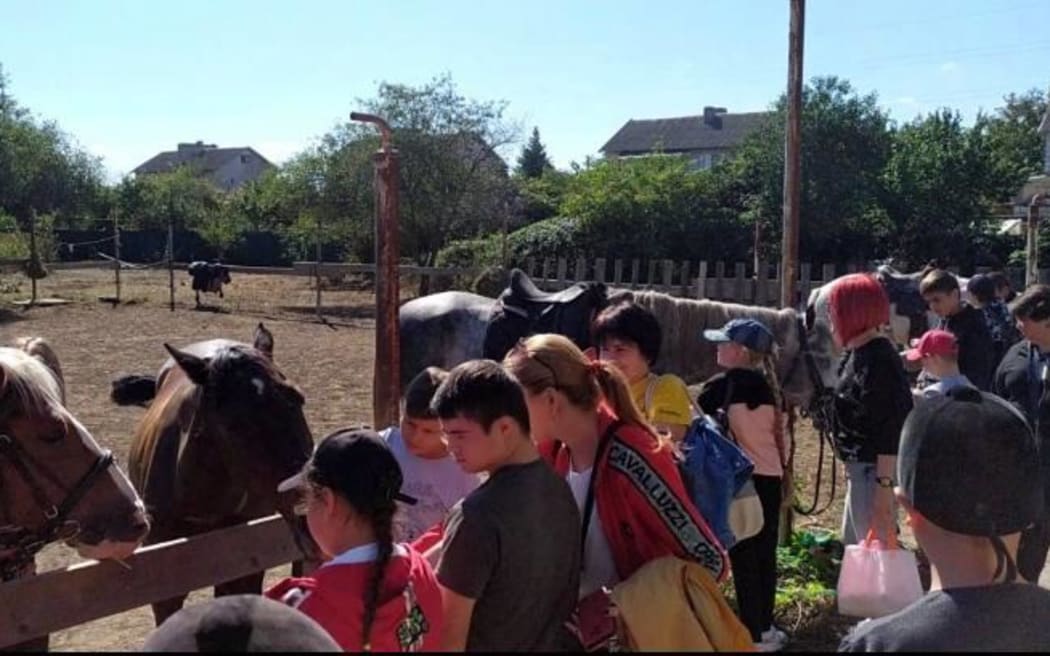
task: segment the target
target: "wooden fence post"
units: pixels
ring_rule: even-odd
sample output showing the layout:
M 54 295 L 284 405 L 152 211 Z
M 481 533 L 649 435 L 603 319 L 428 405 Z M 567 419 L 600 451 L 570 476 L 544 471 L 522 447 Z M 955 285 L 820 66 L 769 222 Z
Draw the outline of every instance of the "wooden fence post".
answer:
M 113 219 L 114 243 L 114 251 L 115 299 L 115 304 L 119 304 L 121 297 L 121 239 L 118 219 L 115 214 Z
M 705 261 L 700 261 L 696 286 L 696 294 L 698 299 L 702 299 L 706 298 L 707 289 L 706 288 L 708 263 Z
M 614 286 L 620 286 L 622 280 L 623 268 L 623 261 L 619 258 L 614 261 L 614 265 L 613 282 Z
M 810 263 L 800 263 L 800 279 L 799 283 L 800 291 L 803 303 L 807 303 L 812 287 L 811 283 L 812 267 Z
M 651 290 L 655 289 L 657 284 L 656 277 L 657 260 L 651 259 L 648 263 L 648 276 L 646 280 L 647 288 Z
M 588 280 L 591 278 L 587 275 L 586 258 L 584 257 L 578 257 L 576 261 L 575 274 L 575 281 L 579 282 Z
M 669 259 L 665 259 L 663 262 L 663 278 L 661 291 L 668 294 L 672 294 L 672 283 L 674 263 Z
M 640 260 L 636 258 L 632 260 L 632 267 L 630 285 L 630 289 L 635 289 L 639 283 L 640 271 Z
M 688 297 L 691 285 L 690 275 L 689 277 L 690 269 L 690 260 L 683 260 L 681 264 L 680 277 L 680 290 L 676 295 L 684 297 Z
M 606 262 L 605 258 L 596 258 L 594 268 L 594 278 L 596 282 L 605 283 Z
M 825 263 L 822 267 L 822 285 L 826 284 L 834 280 L 836 276 L 836 268 L 835 264 L 829 264 Z
M 747 299 L 747 295 L 746 291 L 747 287 L 746 268 L 746 264 L 742 262 L 735 263 L 734 283 L 734 298 L 731 300 L 736 303 L 744 303 Z
M 723 300 L 726 294 L 725 275 L 725 262 L 720 260 L 715 263 L 715 282 L 714 289 L 711 293 L 710 299 L 719 301 Z
M 536 267 L 536 260 L 534 256 L 529 256 L 526 261 L 526 271 L 527 275 L 530 279 L 535 277 Z
M 755 304 L 760 306 L 766 303 L 766 290 L 768 271 L 765 261 L 759 259 L 757 269 L 754 276 L 755 284 L 755 293 L 754 300 Z
M 567 286 L 566 280 L 567 266 L 566 258 L 562 257 L 559 257 L 557 263 L 557 276 L 556 287 L 558 290 L 563 289 Z

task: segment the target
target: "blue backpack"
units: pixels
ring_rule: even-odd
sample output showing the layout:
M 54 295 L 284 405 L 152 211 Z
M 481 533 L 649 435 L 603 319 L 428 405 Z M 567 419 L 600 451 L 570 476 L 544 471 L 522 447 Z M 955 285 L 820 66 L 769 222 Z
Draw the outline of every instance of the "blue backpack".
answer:
M 736 543 L 736 538 L 729 524 L 729 510 L 735 496 L 751 477 L 754 465 L 750 459 L 734 441 L 727 437 L 721 425 L 708 415 L 693 420 L 681 444 L 682 457 L 678 466 L 690 498 L 719 540 L 727 549 Z

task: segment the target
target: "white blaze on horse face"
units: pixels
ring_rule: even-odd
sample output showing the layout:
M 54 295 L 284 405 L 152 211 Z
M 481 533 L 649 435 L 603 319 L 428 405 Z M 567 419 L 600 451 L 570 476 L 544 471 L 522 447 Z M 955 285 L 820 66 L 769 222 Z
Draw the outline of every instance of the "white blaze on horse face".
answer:
M 898 313 L 896 303 L 891 303 L 890 308 L 890 325 L 892 337 L 896 343 L 905 347 L 909 345 L 909 340 L 911 324 L 910 318 Z
M 258 396 L 263 396 L 265 393 L 266 386 L 264 381 L 261 378 L 255 377 L 251 379 L 251 382 L 255 388 Z

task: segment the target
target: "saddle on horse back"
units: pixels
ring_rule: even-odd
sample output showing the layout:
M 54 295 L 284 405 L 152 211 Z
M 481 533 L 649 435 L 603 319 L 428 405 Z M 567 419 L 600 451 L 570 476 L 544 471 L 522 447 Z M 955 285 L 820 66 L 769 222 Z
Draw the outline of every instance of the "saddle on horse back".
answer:
M 583 350 L 591 346 L 591 323 L 596 313 L 607 304 L 606 289 L 602 283 L 590 282 L 580 282 L 558 292 L 545 292 L 536 287 L 524 272 L 518 269 L 512 269 L 509 284 L 496 300 L 496 305 L 487 328 L 483 348 L 483 357 L 499 361 L 522 338 L 539 333 L 554 333 L 566 336 Z

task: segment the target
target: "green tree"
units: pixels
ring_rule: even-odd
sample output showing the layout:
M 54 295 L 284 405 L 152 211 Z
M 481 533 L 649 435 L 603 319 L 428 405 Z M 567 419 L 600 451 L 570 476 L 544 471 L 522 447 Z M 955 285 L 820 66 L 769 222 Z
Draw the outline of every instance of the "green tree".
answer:
M 418 87 L 382 82 L 373 98 L 357 100 L 361 109 L 385 118 L 393 129 L 393 140 L 401 161 L 400 216 L 402 253 L 420 263 L 431 262 L 440 248 L 450 241 L 498 231 L 507 222 L 514 195 L 506 164 L 498 153 L 516 140 L 519 126 L 505 118 L 505 101 L 478 101 L 463 96 L 446 73 Z M 349 233 L 361 236 L 361 244 L 371 244 L 373 230 L 372 155 L 380 145 L 373 126 L 347 122 L 323 137 L 318 152 L 327 162 L 326 181 L 325 194 L 335 220 L 347 223 Z M 370 257 L 370 249 L 353 249 Z
M 1027 178 L 1042 171 L 1043 161 L 1043 138 L 1036 132 L 1045 113 L 1050 105 L 1050 97 L 1044 90 L 1032 89 L 1022 94 L 1009 94 L 1004 99 L 1004 105 L 996 109 L 992 115 L 980 115 L 975 122 L 976 129 L 983 131 L 991 160 L 992 174 L 1004 200 L 1018 191 Z
M 97 211 L 104 205 L 105 195 L 101 162 L 78 147 L 54 122 L 37 121 L 27 109 L 20 106 L 10 93 L 7 78 L 0 67 L 0 211 L 14 216 L 22 227 L 27 227 L 31 212 L 54 215 L 57 225 L 74 226 Z
M 685 158 L 677 156 L 654 156 L 642 158 L 591 162 L 571 179 L 560 214 L 579 222 L 579 254 L 600 255 L 611 258 L 721 259 L 746 252 L 746 232 L 740 224 L 735 212 L 722 206 L 719 198 L 718 179 L 709 171 L 694 171 Z
M 544 146 L 541 141 L 538 127 L 534 127 L 529 141 L 523 148 L 518 158 L 517 163 L 516 173 L 521 176 L 534 179 L 539 178 L 547 171 L 553 169 Z
M 518 208 L 524 223 L 528 224 L 556 216 L 567 191 L 571 175 L 552 168 L 545 170 L 540 177 L 514 176 L 514 182 L 518 199 Z
M 903 126 L 895 133 L 893 152 L 887 164 L 884 177 L 888 192 L 886 208 L 893 227 L 888 240 L 896 254 L 914 267 L 935 257 L 967 268 L 986 258 L 989 242 L 988 231 L 991 212 L 989 204 L 1001 191 L 993 173 L 993 165 L 986 137 L 980 129 L 964 127 L 957 112 L 943 109 Z
M 878 106 L 875 94 L 859 95 L 846 80 L 834 77 L 817 77 L 805 86 L 803 93 L 802 124 L 802 184 L 800 242 L 800 256 L 811 261 L 840 261 L 847 255 L 860 259 L 874 256 L 891 227 L 881 209 L 882 188 L 881 175 L 891 150 L 891 134 L 887 114 Z M 723 201 L 737 210 L 751 229 L 757 221 L 761 224 L 763 254 L 768 258 L 779 258 L 783 198 L 784 130 L 786 123 L 786 97 L 780 97 L 769 120 L 745 142 L 734 158 L 716 167 L 716 175 L 722 177 Z

